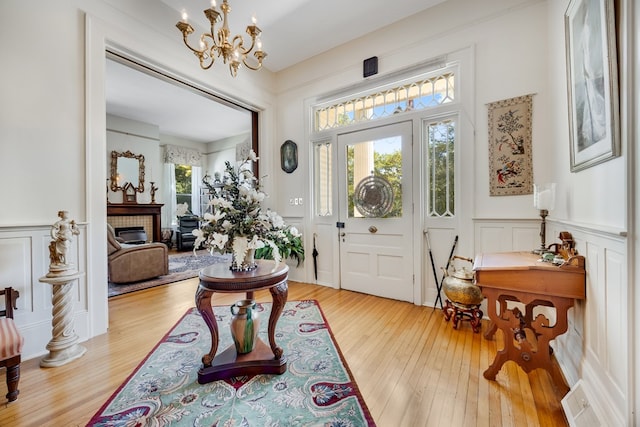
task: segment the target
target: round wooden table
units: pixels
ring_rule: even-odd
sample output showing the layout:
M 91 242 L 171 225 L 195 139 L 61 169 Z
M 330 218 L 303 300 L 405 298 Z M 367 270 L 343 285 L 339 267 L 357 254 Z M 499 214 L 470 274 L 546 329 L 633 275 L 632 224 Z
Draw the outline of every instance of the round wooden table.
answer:
M 287 365 L 283 350 L 275 343 L 275 327 L 287 300 L 288 292 L 287 280 L 289 267 L 283 262 L 276 264 L 269 260 L 257 260 L 258 268 L 249 272 L 235 272 L 230 270 L 229 264 L 221 263 L 204 268 L 199 274 L 200 282 L 195 298 L 196 305 L 211 333 L 212 343 L 210 351 L 202 357 L 203 365 L 198 372 L 198 382 L 202 384 L 235 376 L 265 374 L 281 374 L 286 371 Z M 245 292 L 247 299 L 253 299 L 254 291 L 269 289 L 273 302 L 268 325 L 269 348 L 259 337 L 253 350 L 245 354 L 237 354 L 235 345 L 231 345 L 221 353 L 216 355 L 219 342 L 218 326 L 212 309 L 211 300 L 214 292 L 229 293 Z

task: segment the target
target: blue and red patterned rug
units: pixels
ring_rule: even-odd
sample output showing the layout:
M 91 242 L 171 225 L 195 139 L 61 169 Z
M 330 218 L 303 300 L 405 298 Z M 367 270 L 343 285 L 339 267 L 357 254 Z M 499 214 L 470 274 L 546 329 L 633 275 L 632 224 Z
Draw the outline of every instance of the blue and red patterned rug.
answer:
M 202 356 L 209 351 L 211 343 L 210 333 L 197 310 L 192 307 L 94 416 L 88 426 L 317 426 L 356 427 L 376 426 L 334 339 L 329 326 L 317 302 L 311 300 L 287 302 L 276 328 L 276 343 L 283 348 L 288 363 L 287 370 L 283 375 L 258 375 L 250 377 L 237 377 L 201 385 L 197 381 Z M 229 307 L 217 305 L 214 310 L 220 333 L 219 352 L 232 344 L 229 326 L 231 315 Z M 259 303 L 260 338 L 268 343 L 267 326 L 271 303 Z

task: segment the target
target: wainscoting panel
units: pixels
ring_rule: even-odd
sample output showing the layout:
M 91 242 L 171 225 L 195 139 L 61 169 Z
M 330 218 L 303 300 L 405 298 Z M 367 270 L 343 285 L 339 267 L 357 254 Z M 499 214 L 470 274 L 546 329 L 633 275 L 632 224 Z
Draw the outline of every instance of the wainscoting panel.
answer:
M 492 219 L 482 220 L 476 219 L 474 222 L 474 230 L 475 253 L 503 252 L 514 251 L 529 251 L 540 247 L 540 221 L 526 220 L 514 220 Z
M 552 342 L 554 353 L 570 386 L 574 386 L 581 378 L 583 387 L 588 389 L 588 395 L 593 397 L 592 405 L 600 420 L 606 420 L 606 425 L 632 425 L 631 412 L 630 380 L 632 371 L 629 356 L 628 338 L 632 327 L 628 311 L 628 301 L 632 296 L 628 290 L 626 260 L 626 238 L 615 232 L 588 227 L 547 220 L 546 246 L 557 241 L 560 231 L 568 231 L 573 235 L 578 253 L 585 256 L 586 278 L 586 300 L 577 302 L 569 312 L 569 326 L 567 332 Z M 524 250 L 540 247 L 539 226 L 541 221 L 513 220 L 474 220 L 475 253 Z
M 570 310 L 569 329 L 567 333 L 557 338 L 553 344 L 555 355 L 570 386 L 574 386 L 582 378 L 582 387 L 588 388 L 588 395 L 593 396 L 593 400 L 588 403 L 593 406 L 599 420 L 607 420 L 607 425 L 632 425 L 629 418 L 631 401 L 629 386 L 630 366 L 628 338 L 631 325 L 628 315 L 628 301 L 631 296 L 628 291 L 626 264 L 626 238 L 607 231 L 552 222 L 549 231 L 556 237 L 560 231 L 568 231 L 573 235 L 578 252 L 585 256 L 586 278 L 586 300 L 579 302 Z
M 10 286 L 16 289 L 20 292 L 20 297 L 17 301 L 18 310 L 14 314 L 16 321 L 34 311 L 33 305 L 34 301 L 31 287 L 25 287 L 21 284 L 32 283 L 31 268 L 31 263 L 32 241 L 30 237 L 17 235 L 14 237 L 7 234 L 0 238 L 0 288 L 4 288 Z
M 449 227 L 436 227 L 432 226 L 427 229 L 428 235 L 423 232 L 423 247 L 422 276 L 423 280 L 422 295 L 422 305 L 434 306 L 438 297 L 437 288 L 443 280 L 444 270 L 447 264 L 457 234 L 457 229 Z M 464 244 L 460 237 L 453 254 L 467 258 L 473 258 L 474 254 L 471 252 L 467 253 L 464 248 Z M 461 260 L 457 268 L 465 267 L 471 268 L 470 264 Z M 432 256 L 436 275 L 434 276 L 434 269 L 431 264 L 431 258 Z M 441 289 L 441 296 L 443 302 L 446 297 Z M 431 247 L 431 254 L 429 254 L 429 244 Z M 472 247 L 472 245 L 467 245 L 467 247 Z
M 51 225 L 33 226 L 0 227 L 0 287 L 11 286 L 19 291 L 18 308 L 14 313 L 14 318 L 19 329 L 25 337 L 25 344 L 23 350 L 23 360 L 30 359 L 47 353 L 46 346 L 51 338 L 52 328 L 52 286 L 38 280 L 47 274 L 49 266 L 49 243 L 52 239 L 50 233 Z M 75 331 L 82 342 L 88 338 L 87 283 L 86 275 L 75 282 L 73 289 L 74 299 L 74 319 Z M 74 237 L 70 251 L 69 258 L 79 271 L 86 273 L 86 225 L 78 224 L 80 235 Z
M 312 255 L 313 247 L 313 234 L 311 237 L 311 241 L 307 243 L 306 247 L 308 251 L 306 254 L 306 262 L 308 275 L 310 283 L 315 283 L 338 288 L 338 282 L 334 279 L 339 273 L 334 270 L 339 258 L 338 251 L 334 250 L 333 246 L 337 238 L 337 230 L 335 224 L 324 224 L 320 223 L 315 225 L 316 241 L 316 248 L 319 254 L 317 258 L 318 272 L 318 278 L 316 279 L 314 274 L 313 267 L 314 260 Z

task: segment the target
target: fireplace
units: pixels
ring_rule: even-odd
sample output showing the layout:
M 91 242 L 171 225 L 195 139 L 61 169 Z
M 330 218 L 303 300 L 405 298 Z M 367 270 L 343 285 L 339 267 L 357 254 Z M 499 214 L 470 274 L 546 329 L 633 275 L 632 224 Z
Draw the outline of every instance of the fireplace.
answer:
M 129 227 L 114 227 L 115 236 L 122 239 L 124 243 L 131 244 L 142 244 L 147 242 L 147 236 L 148 234 L 145 230 L 143 226 L 133 226 Z
M 142 226 L 147 235 L 153 242 L 161 242 L 161 208 L 164 204 L 110 204 L 107 205 L 107 221 L 114 228 L 138 227 Z

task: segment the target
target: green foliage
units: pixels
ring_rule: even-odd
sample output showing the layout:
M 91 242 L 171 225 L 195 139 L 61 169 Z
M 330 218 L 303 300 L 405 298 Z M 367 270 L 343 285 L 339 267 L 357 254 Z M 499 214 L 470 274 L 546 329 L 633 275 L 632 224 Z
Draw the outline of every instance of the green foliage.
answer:
M 397 150 L 392 153 L 386 154 L 374 153 L 374 174 L 386 179 L 391 185 L 393 189 L 394 198 L 391 211 L 385 216 L 386 218 L 401 217 L 402 215 L 402 155 L 400 150 Z
M 398 217 L 402 216 L 402 188 L 401 184 L 402 178 L 402 154 L 399 149 L 391 153 L 384 153 L 374 152 L 374 167 L 373 174 L 386 179 L 392 185 L 394 197 L 393 206 L 390 212 L 384 218 Z M 354 183 L 354 150 L 353 146 L 347 146 L 347 179 L 349 211 L 349 216 L 353 217 L 356 210 L 354 203 L 354 194 L 356 183 Z
M 291 258 L 296 260 L 299 267 L 305 258 L 305 253 L 303 243 L 301 237 L 293 235 L 290 228 L 288 227 L 284 230 L 285 238 L 283 239 L 277 239 L 275 242 L 279 250 L 282 259 Z M 260 259 L 273 259 L 273 251 L 270 246 L 266 246 L 255 251 L 255 258 Z
M 192 188 L 191 177 L 192 171 L 191 166 L 185 165 L 175 165 L 176 194 L 192 194 Z

